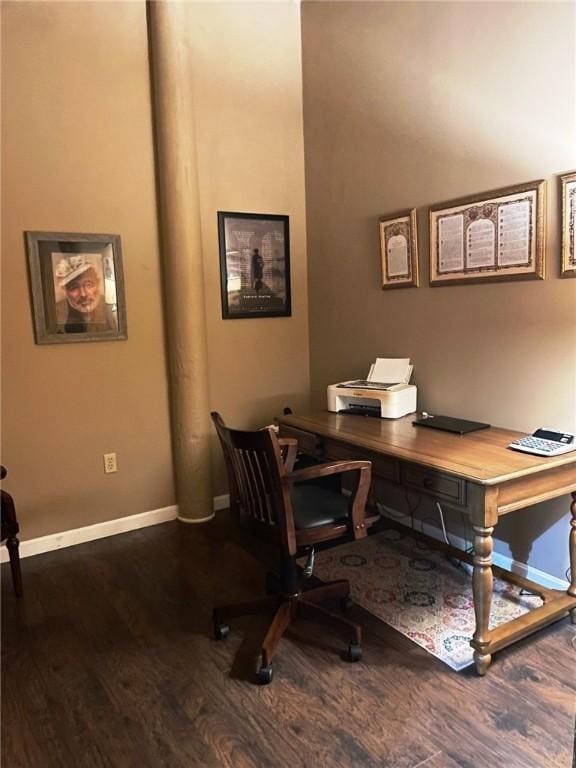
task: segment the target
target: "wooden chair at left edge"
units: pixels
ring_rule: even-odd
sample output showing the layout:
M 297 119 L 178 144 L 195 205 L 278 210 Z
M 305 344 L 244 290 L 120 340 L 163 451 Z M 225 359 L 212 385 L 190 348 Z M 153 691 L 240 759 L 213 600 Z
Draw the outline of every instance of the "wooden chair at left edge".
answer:
M 3 490 L 0 490 L 1 537 L 2 543 L 5 539 L 9 555 L 13 586 L 16 597 L 22 597 L 23 593 L 19 553 L 19 541 L 17 535 L 19 532 L 19 526 L 17 521 L 14 502 L 12 496 Z M 0 466 L 0 479 L 4 479 L 7 473 L 6 467 Z
M 228 428 L 218 413 L 212 412 L 212 418 L 223 450 L 229 481 L 231 510 L 277 553 L 278 579 L 277 592 L 252 602 L 216 607 L 213 613 L 214 630 L 216 639 L 224 639 L 229 633 L 228 621 L 237 616 L 272 611 L 274 615 L 261 646 L 261 657 L 257 676 L 259 684 L 267 684 L 272 680 L 273 658 L 282 637 L 292 622 L 299 616 L 319 621 L 346 633 L 350 642 L 344 656 L 349 661 L 358 661 L 361 656 L 361 628 L 341 615 L 319 605 L 326 600 L 339 600 L 343 609 L 350 603 L 350 586 L 347 580 L 334 581 L 304 590 L 302 582 L 312 574 L 315 545 L 324 542 L 366 537 L 368 527 L 378 520 L 378 516 L 367 517 L 365 509 L 371 478 L 371 463 L 367 461 L 338 461 L 294 470 L 298 442 L 293 439 L 279 439 L 272 429 L 241 431 Z M 351 495 L 345 495 L 330 487 L 329 483 L 307 482 L 351 474 L 353 486 Z M 304 569 L 298 569 L 296 558 L 308 555 Z

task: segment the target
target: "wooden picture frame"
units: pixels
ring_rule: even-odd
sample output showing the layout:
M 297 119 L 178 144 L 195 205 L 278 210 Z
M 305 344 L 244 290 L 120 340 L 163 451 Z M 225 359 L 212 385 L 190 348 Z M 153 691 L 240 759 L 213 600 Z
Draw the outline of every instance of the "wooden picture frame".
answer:
M 562 216 L 561 214 L 562 238 L 561 267 L 561 277 L 576 277 L 576 252 L 575 239 L 576 217 L 576 172 L 560 176 L 561 182 Z
M 436 205 L 429 211 L 430 241 L 430 286 L 528 279 L 545 279 L 545 203 L 546 181 L 538 180 Z
M 218 212 L 218 225 L 222 310 L 222 319 L 237 319 L 263 317 L 286 317 L 291 315 L 289 220 L 287 215 L 230 212 Z
M 419 283 L 417 233 L 416 216 L 416 209 L 410 209 L 380 217 L 379 222 L 380 247 L 382 271 L 382 289 L 409 287 L 418 287 Z
M 27 252 L 35 337 L 36 344 L 62 344 L 95 341 L 127 340 L 126 310 L 120 236 L 113 234 L 96 234 L 26 231 L 25 236 Z

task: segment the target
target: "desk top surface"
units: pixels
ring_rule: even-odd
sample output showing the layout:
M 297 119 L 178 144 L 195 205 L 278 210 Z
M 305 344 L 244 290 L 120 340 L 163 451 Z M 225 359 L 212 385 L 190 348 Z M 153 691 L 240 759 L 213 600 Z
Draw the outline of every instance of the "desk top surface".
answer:
M 524 433 L 493 427 L 461 435 L 424 427 L 412 426 L 415 413 L 398 419 L 381 419 L 370 417 L 340 414 L 320 410 L 278 417 L 278 422 L 294 428 L 314 433 L 326 438 L 332 438 L 365 449 L 449 473 L 485 485 L 491 485 L 561 467 L 572 465 L 574 472 L 574 486 L 576 490 L 576 451 L 553 457 L 540 457 L 511 450 L 506 446 Z

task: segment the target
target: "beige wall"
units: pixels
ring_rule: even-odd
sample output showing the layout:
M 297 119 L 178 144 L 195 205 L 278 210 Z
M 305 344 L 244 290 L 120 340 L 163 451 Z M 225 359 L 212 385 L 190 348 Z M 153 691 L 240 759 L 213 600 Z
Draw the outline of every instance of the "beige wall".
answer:
M 220 412 L 228 423 L 241 428 L 265 425 L 287 405 L 300 410 L 309 400 L 308 322 L 301 63 L 299 6 L 294 3 L 189 3 L 188 8 L 190 41 L 193 48 L 195 102 L 202 232 L 206 288 L 211 407 Z M 292 318 L 222 320 L 221 311 L 217 219 L 218 210 L 286 214 L 290 215 Z M 219 449 L 215 444 L 216 493 L 226 490 Z
M 2 95 L 3 99 L 2 172 L 2 462 L 10 471 L 4 485 L 15 496 L 24 539 L 174 504 L 155 203 L 152 136 L 149 97 L 145 7 L 136 3 L 6 3 L 2 10 Z M 38 346 L 34 343 L 23 234 L 25 230 L 116 233 L 121 235 L 127 300 L 128 341 Z M 119 473 L 104 475 L 102 454 L 117 452 Z
M 2 38 L 3 153 L 2 198 L 3 233 L 2 462 L 10 470 L 5 486 L 15 496 L 24 539 L 174 504 L 168 409 L 169 400 L 163 333 L 160 258 L 158 248 L 145 3 L 141 2 L 89 3 L 4 3 Z M 287 403 L 299 408 L 308 400 L 309 382 L 299 7 L 293 3 L 276 6 L 189 3 L 189 32 L 195 66 L 195 88 L 212 406 L 236 426 L 264 424 Z M 122 342 L 40 346 L 34 344 L 23 235 L 24 230 L 118 233 L 122 236 L 129 338 Z M 252 211 L 290 214 L 293 318 L 226 321 L 221 319 L 216 210 Z M 226 491 L 219 451 L 214 444 L 215 494 Z M 103 475 L 102 453 L 118 453 L 119 473 Z
M 416 3 L 361 3 L 321 2 L 302 5 L 306 178 L 309 267 L 311 374 L 315 404 L 324 405 L 326 384 L 365 375 L 375 356 L 411 356 L 420 409 L 486 421 L 528 432 L 544 424 L 576 432 L 576 280 L 559 279 L 559 212 L 558 175 L 576 168 L 575 8 L 573 3 Z M 427 205 L 539 178 L 548 179 L 547 280 L 428 288 Z M 568 499 L 535 508 L 499 527 L 499 535 L 523 544 L 512 555 L 544 570 L 562 577 L 568 564 L 566 541 Z M 422 288 L 381 292 L 377 220 L 380 215 L 409 207 L 417 207 Z
M 129 3 L 8 3 L 3 6 L 3 103 L 2 246 L 3 250 L 2 461 L 10 472 L 5 485 L 16 499 L 24 539 L 174 504 L 158 253 L 144 4 Z M 23 230 L 117 233 L 121 235 L 127 300 L 128 341 L 39 346 L 34 343 L 23 235 Z M 119 473 L 103 475 L 103 452 L 117 452 Z

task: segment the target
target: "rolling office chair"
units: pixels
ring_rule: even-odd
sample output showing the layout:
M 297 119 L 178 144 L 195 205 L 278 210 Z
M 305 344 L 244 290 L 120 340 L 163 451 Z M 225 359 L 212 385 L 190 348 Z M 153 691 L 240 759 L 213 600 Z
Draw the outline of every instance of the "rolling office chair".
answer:
M 322 621 L 335 628 L 347 631 L 351 639 L 346 654 L 348 661 L 358 661 L 361 656 L 361 628 L 342 616 L 330 612 L 318 604 L 326 599 L 339 599 L 343 608 L 349 601 L 350 586 L 347 580 L 334 581 L 304 591 L 296 558 L 308 554 L 308 559 L 302 575 L 309 577 L 313 570 L 314 544 L 348 538 L 364 538 L 370 525 L 378 520 L 378 516 L 366 517 L 365 508 L 371 477 L 371 463 L 367 461 L 338 461 L 293 471 L 298 441 L 291 439 L 278 439 L 272 429 L 256 431 L 229 430 L 218 413 L 212 412 L 212 418 L 223 450 L 229 481 L 231 510 L 258 535 L 264 538 L 279 551 L 279 592 L 248 603 L 218 607 L 213 611 L 214 631 L 217 639 L 224 639 L 230 630 L 226 620 L 245 614 L 253 614 L 276 609 L 261 648 L 261 664 L 258 671 L 258 682 L 265 685 L 272 680 L 272 659 L 282 636 L 298 615 Z M 305 482 L 337 475 L 353 473 L 354 487 L 350 497 L 329 488 Z
M 22 597 L 23 593 L 19 553 L 19 541 L 17 535 L 19 532 L 19 527 L 16 516 L 14 502 L 12 496 L 3 490 L 0 490 L 1 537 L 2 543 L 5 539 L 9 555 L 13 586 L 16 597 Z M 0 478 L 3 480 L 7 473 L 6 467 L 0 466 Z

